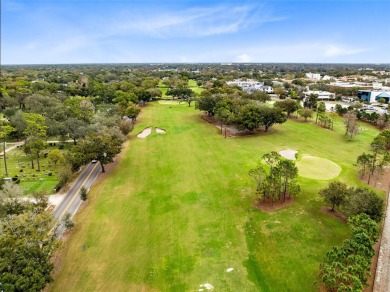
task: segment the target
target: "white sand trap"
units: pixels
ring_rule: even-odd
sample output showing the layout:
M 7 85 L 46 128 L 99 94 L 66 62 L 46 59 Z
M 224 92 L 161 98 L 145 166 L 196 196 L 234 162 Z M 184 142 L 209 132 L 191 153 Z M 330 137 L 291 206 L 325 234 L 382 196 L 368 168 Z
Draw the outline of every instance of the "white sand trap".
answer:
M 156 127 L 156 129 L 155 129 L 157 133 L 161 134 L 165 134 L 167 132 L 165 130 L 160 128 Z
M 283 150 L 279 151 L 279 154 L 283 157 L 290 160 L 296 160 L 296 156 L 295 158 L 296 153 L 298 153 L 298 151 L 289 149 L 285 150 Z
M 233 268 L 229 268 L 225 270 L 227 271 L 226 272 L 230 273 L 231 272 L 235 269 Z
M 145 128 L 142 132 L 137 135 L 138 138 L 145 138 L 149 135 L 150 135 L 152 131 L 152 127 L 147 127 L 149 128 Z
M 201 288 L 203 288 L 207 290 L 214 290 L 214 286 L 212 284 L 206 283 L 205 284 L 201 284 L 200 287 Z

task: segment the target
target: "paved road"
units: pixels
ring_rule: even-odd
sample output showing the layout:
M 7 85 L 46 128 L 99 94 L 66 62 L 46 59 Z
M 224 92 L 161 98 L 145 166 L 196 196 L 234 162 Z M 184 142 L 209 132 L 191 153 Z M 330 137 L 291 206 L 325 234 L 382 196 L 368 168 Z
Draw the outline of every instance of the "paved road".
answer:
M 70 213 L 72 218 L 74 216 L 81 204 L 81 200 L 79 195 L 81 187 L 83 186 L 87 189 L 89 189 L 99 174 L 101 170 L 100 163 L 90 163 L 82 172 L 75 181 L 67 193 L 62 201 L 53 211 L 54 220 L 60 224 L 56 231 L 57 236 L 61 236 L 64 230 L 63 225 L 61 221 L 63 217 L 66 213 Z
M 387 206 L 385 216 L 384 223 L 380 245 L 379 255 L 377 264 L 377 268 L 375 276 L 375 280 L 373 290 L 375 292 L 386 292 L 390 291 L 390 208 Z M 388 195 L 388 201 L 390 198 L 390 191 Z

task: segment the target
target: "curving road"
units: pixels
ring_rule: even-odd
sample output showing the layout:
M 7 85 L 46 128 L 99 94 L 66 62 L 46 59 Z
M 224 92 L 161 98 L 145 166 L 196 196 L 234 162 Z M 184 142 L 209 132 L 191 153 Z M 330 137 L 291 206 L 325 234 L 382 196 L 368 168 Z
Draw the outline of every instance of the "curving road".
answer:
M 99 163 L 90 163 L 82 172 L 74 182 L 70 189 L 69 189 L 61 203 L 53 210 L 53 216 L 54 220 L 58 223 L 58 228 L 57 226 L 56 233 L 57 237 L 61 237 L 64 230 L 63 222 L 61 221 L 63 217 L 66 213 L 70 213 L 72 218 L 74 216 L 80 206 L 82 202 L 80 198 L 80 189 L 84 186 L 88 190 L 99 175 L 101 168 Z

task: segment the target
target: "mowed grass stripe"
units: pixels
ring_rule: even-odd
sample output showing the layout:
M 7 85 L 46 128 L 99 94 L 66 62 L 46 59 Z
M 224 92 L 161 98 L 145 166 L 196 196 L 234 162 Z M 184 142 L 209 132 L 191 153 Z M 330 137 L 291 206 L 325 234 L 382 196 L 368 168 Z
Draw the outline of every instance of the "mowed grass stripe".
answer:
M 357 182 L 351 167 L 357 155 L 368 146 L 368 140 L 377 133 L 369 127 L 362 137 L 357 137 L 356 141 L 346 142 L 341 130 L 329 131 L 312 125 L 290 121 L 280 126 L 275 126 L 269 134 L 242 138 L 224 139 L 217 128 L 201 120 L 198 112 L 186 105 L 167 105 L 155 103 L 145 108 L 116 169 L 92 189 L 89 205 L 77 217 L 78 224 L 74 233 L 64 248 L 64 263 L 51 290 L 80 291 L 197 291 L 200 284 L 211 283 L 217 291 L 315 291 L 314 282 L 319 262 L 328 249 L 348 236 L 347 226 L 319 211 L 323 203 L 316 193 L 328 182 L 299 178 L 303 190 L 293 206 L 270 214 L 257 211 L 251 204 L 254 184 L 247 175 L 248 170 L 257 164 L 263 154 L 272 150 L 295 149 L 304 154 L 328 158 L 344 168 L 339 178 L 353 184 Z M 166 129 L 166 134 L 158 134 L 153 130 L 152 134 L 144 140 L 136 138 L 136 134 L 149 126 Z M 347 145 L 350 151 L 335 151 L 335 145 Z M 230 274 L 225 271 L 230 267 L 235 268 Z M 86 251 L 80 249 L 84 243 L 87 247 Z

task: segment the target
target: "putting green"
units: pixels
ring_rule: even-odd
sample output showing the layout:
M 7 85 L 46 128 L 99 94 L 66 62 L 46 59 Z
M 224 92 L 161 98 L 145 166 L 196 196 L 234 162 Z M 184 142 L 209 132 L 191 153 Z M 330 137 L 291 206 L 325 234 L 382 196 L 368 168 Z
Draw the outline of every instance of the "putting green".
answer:
M 300 161 L 296 163 L 299 170 L 299 175 L 303 177 L 320 180 L 329 180 L 334 178 L 338 176 L 341 171 L 341 167 L 337 164 L 327 159 L 313 156 L 304 156 Z

